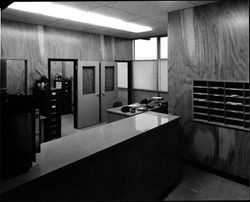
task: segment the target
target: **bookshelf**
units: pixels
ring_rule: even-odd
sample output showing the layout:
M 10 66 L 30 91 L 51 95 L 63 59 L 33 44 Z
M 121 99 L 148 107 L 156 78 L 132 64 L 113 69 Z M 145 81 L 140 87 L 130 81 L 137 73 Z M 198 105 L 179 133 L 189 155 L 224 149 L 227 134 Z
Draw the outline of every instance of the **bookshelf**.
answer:
M 194 80 L 193 83 L 193 120 L 197 122 L 207 123 L 227 127 L 237 129 L 245 130 L 249 131 L 249 83 L 245 82 L 216 81 Z

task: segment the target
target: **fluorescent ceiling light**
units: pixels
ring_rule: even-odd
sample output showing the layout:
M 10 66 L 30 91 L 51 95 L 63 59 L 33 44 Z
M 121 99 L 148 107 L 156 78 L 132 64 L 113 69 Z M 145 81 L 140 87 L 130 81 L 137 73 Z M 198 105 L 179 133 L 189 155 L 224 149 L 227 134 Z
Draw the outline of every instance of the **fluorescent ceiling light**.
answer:
M 153 29 L 150 27 L 128 22 L 115 18 L 106 16 L 91 12 L 83 11 L 80 10 L 75 8 L 70 7 L 49 2 L 15 2 L 8 6 L 8 8 L 35 13 L 53 17 L 84 23 L 92 24 L 94 25 L 112 28 L 137 33 L 150 31 Z

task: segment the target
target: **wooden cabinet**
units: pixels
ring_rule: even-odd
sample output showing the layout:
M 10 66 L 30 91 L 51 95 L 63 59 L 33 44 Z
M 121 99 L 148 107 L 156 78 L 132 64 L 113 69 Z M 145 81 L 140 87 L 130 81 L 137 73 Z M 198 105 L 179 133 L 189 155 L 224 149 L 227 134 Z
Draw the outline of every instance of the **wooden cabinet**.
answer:
M 61 89 L 62 91 L 62 95 L 61 102 L 62 100 L 61 109 L 62 115 L 68 114 L 72 113 L 72 83 L 70 79 L 66 79 L 62 80 L 59 80 L 61 81 L 55 80 L 55 87 L 57 87 Z
M 36 93 L 38 99 L 40 110 L 40 114 L 46 117 L 46 122 L 44 130 L 44 142 L 57 138 L 61 138 L 61 98 L 62 94 L 61 89 L 57 89 L 53 88 L 55 89 L 38 90 Z
M 193 121 L 206 122 L 217 125 L 225 126 L 237 129 L 249 130 L 249 83 L 245 82 L 214 81 L 196 80 L 193 83 Z

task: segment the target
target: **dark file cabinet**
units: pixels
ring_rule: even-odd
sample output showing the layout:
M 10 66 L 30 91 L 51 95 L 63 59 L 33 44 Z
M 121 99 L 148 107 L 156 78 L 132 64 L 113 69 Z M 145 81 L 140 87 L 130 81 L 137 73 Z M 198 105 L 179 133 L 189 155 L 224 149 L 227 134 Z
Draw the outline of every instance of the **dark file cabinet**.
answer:
M 37 91 L 37 98 L 39 103 L 40 109 L 40 114 L 46 117 L 48 117 L 47 118 L 44 130 L 44 142 L 49 141 L 56 138 L 60 138 L 61 136 L 61 102 L 62 90 L 53 88 L 52 89 L 40 90 Z
M 72 100 L 71 102 L 72 96 L 72 83 L 70 79 L 64 79 L 59 81 L 55 79 L 55 88 L 57 85 L 56 84 L 60 84 L 57 86 L 62 86 L 61 87 L 62 91 L 62 106 L 61 104 L 62 110 L 62 115 L 68 114 L 72 113 Z

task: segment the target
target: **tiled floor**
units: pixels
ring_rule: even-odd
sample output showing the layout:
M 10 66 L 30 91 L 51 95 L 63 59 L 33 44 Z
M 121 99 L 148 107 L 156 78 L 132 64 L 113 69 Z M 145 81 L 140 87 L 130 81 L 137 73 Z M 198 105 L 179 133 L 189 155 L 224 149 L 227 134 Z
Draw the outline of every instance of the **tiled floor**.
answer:
M 181 182 L 168 195 L 163 201 L 184 200 L 191 200 L 189 201 L 198 200 L 249 200 L 249 187 L 221 177 L 200 170 L 186 165 L 183 165 L 183 177 Z

